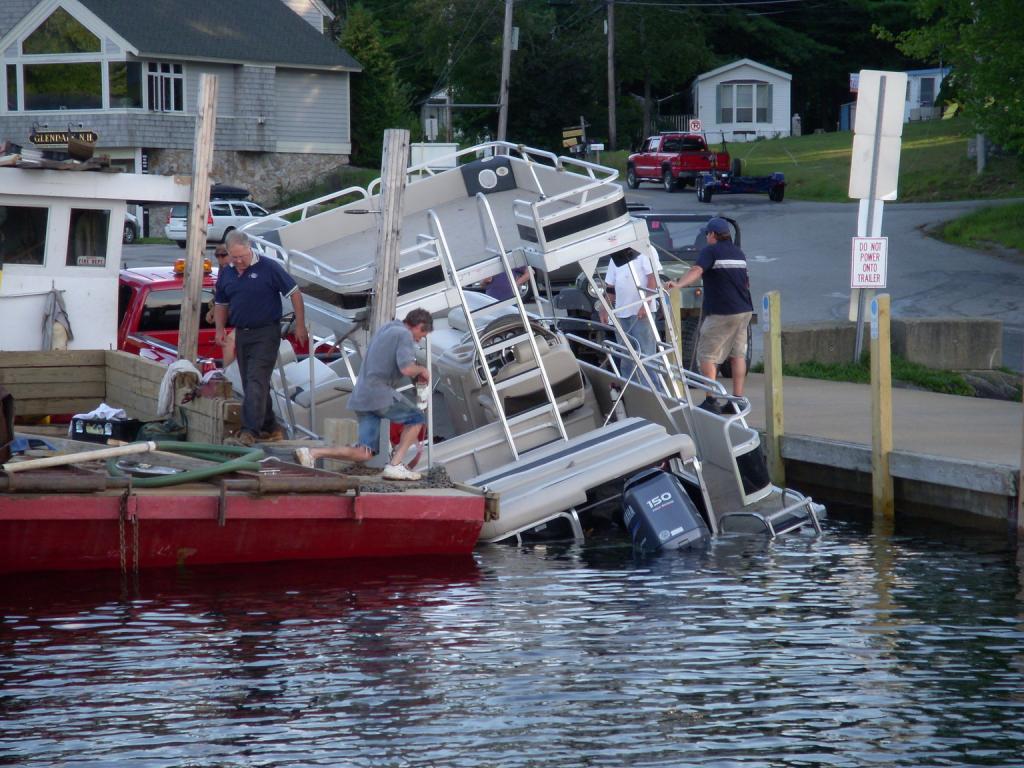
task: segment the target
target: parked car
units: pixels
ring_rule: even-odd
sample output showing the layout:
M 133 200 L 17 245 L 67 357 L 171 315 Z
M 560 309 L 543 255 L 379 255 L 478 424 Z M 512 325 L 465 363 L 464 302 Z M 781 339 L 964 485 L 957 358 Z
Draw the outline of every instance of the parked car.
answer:
M 265 209 L 253 202 L 234 200 L 212 200 L 209 205 L 207 216 L 207 242 L 223 242 L 229 232 L 238 229 L 243 229 L 252 234 L 261 234 L 287 224 L 286 220 L 269 214 Z M 182 248 L 186 246 L 188 205 L 178 204 L 171 207 L 165 229 L 165 236 L 173 240 Z
M 123 235 L 123 244 L 132 244 L 138 239 L 140 232 L 138 218 L 129 212 L 126 212 L 125 217 Z

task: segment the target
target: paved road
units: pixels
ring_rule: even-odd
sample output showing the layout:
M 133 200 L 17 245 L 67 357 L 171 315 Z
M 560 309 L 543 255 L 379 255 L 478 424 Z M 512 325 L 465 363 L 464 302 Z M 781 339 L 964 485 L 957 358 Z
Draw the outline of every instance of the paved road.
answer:
M 718 196 L 710 206 L 697 202 L 692 190 L 669 194 L 652 185 L 644 185 L 627 196 L 662 211 L 716 211 L 736 218 L 740 222 L 743 247 L 748 256 L 755 304 L 767 290 L 781 291 L 783 323 L 790 324 L 846 319 L 849 305 L 850 239 L 856 232 L 857 205 L 785 201 L 779 205 L 760 195 Z M 894 203 L 885 205 L 882 232 L 889 237 L 889 287 L 894 317 L 964 317 L 1002 320 L 1004 329 L 1003 358 L 1006 366 L 1024 372 L 1024 262 L 946 244 L 923 234 L 927 228 L 993 202 L 970 202 L 911 204 Z M 136 245 L 123 248 L 123 262 L 129 266 L 171 263 L 185 252 L 174 245 Z M 755 334 L 754 360 L 761 359 L 761 334 Z
M 739 220 L 743 246 L 748 257 L 754 302 L 768 290 L 780 290 L 783 324 L 847 319 L 849 310 L 850 238 L 856 234 L 857 205 L 785 201 L 777 205 L 761 195 L 718 196 L 710 206 L 697 202 L 692 189 L 669 194 L 659 188 L 645 185 L 627 194 L 629 198 L 644 202 L 656 210 L 690 211 L 711 209 Z M 950 245 L 923 234 L 930 227 L 999 201 L 968 201 L 948 203 L 892 203 L 885 206 L 881 233 L 889 238 L 888 292 L 891 296 L 894 317 L 963 317 L 1002 320 L 1004 329 L 1003 354 L 1005 366 L 1024 371 L 1024 259 L 1003 257 Z M 755 333 L 754 359 L 760 359 L 760 340 Z

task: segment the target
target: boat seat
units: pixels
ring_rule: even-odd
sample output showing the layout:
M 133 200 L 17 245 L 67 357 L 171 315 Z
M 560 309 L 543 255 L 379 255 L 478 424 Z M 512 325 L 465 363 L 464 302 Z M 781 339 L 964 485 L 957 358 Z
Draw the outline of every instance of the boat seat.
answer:
M 499 519 L 485 524 L 481 534 L 481 541 L 492 542 L 517 534 L 584 502 L 588 491 L 598 486 L 624 477 L 668 458 L 679 458 L 686 461 L 696 457 L 696 448 L 689 435 L 669 434 L 661 425 L 638 418 L 628 418 L 590 431 L 566 441 L 557 441 L 520 455 L 519 460 L 468 480 L 468 484 L 499 494 Z
M 494 378 L 507 418 L 547 402 L 547 398 L 539 372 L 535 375 L 528 375 L 537 370 L 529 339 L 515 344 L 511 349 L 513 359 L 502 368 Z M 566 341 L 551 345 L 542 337 L 535 337 L 560 412 L 565 413 L 584 404 L 585 388 L 579 364 Z M 490 418 L 496 418 L 496 410 L 490 393 L 484 390 L 478 395 L 478 401 Z

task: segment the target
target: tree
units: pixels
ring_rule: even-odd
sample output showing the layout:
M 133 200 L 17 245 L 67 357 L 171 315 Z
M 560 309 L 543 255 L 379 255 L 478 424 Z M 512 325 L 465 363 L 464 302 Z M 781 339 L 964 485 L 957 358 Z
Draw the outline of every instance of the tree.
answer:
M 1024 4 L 1017 0 L 917 0 L 915 8 L 921 26 L 896 34 L 881 28 L 875 30 L 881 38 L 894 40 L 902 51 L 920 60 L 951 66 L 950 82 L 942 84 L 944 93 L 954 92 L 964 114 L 979 132 L 986 134 L 993 142 L 1019 154 L 1024 154 Z
M 352 77 L 351 113 L 352 135 L 352 163 L 366 167 L 379 167 L 381 161 L 383 132 L 389 128 L 406 128 L 414 132 L 417 130 L 417 121 L 410 108 L 409 88 L 399 79 L 394 61 L 384 45 L 379 27 L 372 14 L 361 5 L 350 7 L 339 42 L 363 67 L 362 72 Z

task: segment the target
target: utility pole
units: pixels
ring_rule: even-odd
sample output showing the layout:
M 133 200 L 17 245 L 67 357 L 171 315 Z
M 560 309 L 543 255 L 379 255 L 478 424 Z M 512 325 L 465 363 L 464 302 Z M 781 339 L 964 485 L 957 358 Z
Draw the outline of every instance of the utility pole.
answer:
M 497 136 L 497 141 L 505 141 L 507 133 L 509 98 L 509 89 L 513 7 L 514 0 L 505 0 L 505 9 L 502 56 L 499 118 Z
M 609 133 L 608 150 L 613 152 L 616 148 L 617 135 L 616 114 L 616 95 L 614 58 L 615 42 L 614 19 L 614 0 L 608 0 L 607 6 L 607 59 L 608 81 L 608 111 Z

